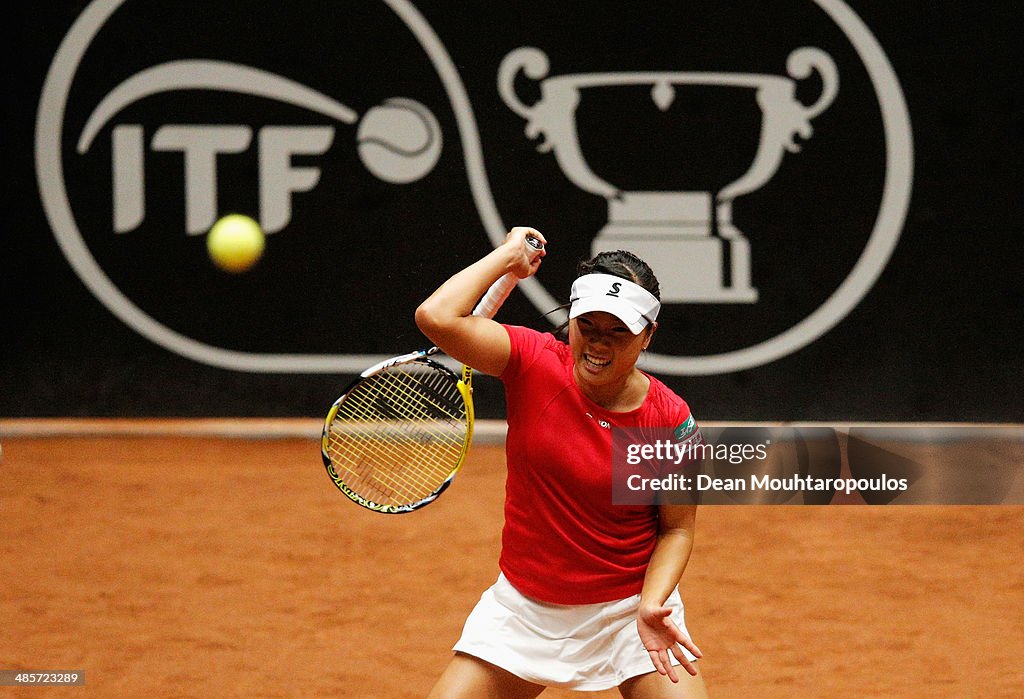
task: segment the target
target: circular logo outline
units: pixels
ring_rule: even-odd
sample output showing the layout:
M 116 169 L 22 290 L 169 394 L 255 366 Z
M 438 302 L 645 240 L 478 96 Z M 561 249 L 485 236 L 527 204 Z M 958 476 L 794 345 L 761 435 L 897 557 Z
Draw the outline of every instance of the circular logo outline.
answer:
M 238 351 L 212 346 L 176 332 L 149 316 L 118 289 L 91 255 L 76 224 L 67 193 L 62 162 L 64 113 L 74 76 L 87 48 L 107 20 L 126 0 L 94 0 L 75 21 L 54 56 L 40 99 L 36 127 L 37 178 L 43 207 L 58 243 L 69 263 L 93 294 L 124 323 L 149 339 L 178 354 L 216 367 L 255 372 L 316 373 L 355 372 L 383 357 L 375 355 L 270 354 Z M 691 357 L 649 353 L 643 360 L 644 368 L 670 375 L 702 375 L 728 373 L 766 364 L 808 345 L 836 326 L 864 297 L 881 274 L 898 242 L 909 204 L 913 170 L 913 151 L 909 114 L 899 81 L 881 46 L 862 20 L 840 0 L 814 0 L 835 22 L 851 42 L 868 73 L 880 104 L 886 145 L 886 173 L 881 206 L 869 240 L 849 275 L 822 305 L 797 324 L 766 341 L 738 350 L 713 355 Z M 445 47 L 418 10 L 407 0 L 382 0 L 413 33 L 430 58 L 448 94 L 458 127 L 471 194 L 492 245 L 500 245 L 507 231 L 487 182 L 478 130 L 465 87 Z M 539 310 L 546 312 L 559 304 L 535 277 L 522 282 L 519 287 Z

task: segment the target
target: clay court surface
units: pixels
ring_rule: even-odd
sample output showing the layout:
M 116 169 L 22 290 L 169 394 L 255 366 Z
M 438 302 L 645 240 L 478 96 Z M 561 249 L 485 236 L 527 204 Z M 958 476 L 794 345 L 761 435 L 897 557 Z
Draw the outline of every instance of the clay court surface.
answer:
M 0 689 L 16 696 L 66 696 L 423 697 L 442 670 L 468 611 L 497 574 L 504 464 L 500 447 L 477 446 L 453 486 L 436 504 L 409 516 L 371 514 L 348 501 L 328 482 L 314 440 L 124 437 L 6 438 L 0 471 L 0 669 L 84 670 L 86 688 Z M 712 697 L 1019 697 L 1024 683 L 1024 507 L 832 506 L 824 507 L 703 506 L 698 515 L 696 548 L 681 586 L 690 629 L 705 655 L 703 669 Z M 549 689 L 543 697 L 618 696 L 613 692 L 584 695 Z

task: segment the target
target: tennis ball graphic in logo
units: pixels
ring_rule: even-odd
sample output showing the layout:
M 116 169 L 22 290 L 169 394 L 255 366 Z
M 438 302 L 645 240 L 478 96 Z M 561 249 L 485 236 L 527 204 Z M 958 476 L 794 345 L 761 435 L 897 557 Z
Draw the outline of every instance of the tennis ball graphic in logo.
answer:
M 261 257 L 265 247 L 265 236 L 259 224 L 250 217 L 239 214 L 231 214 L 220 218 L 212 227 L 207 236 L 207 248 L 212 261 L 222 270 L 232 273 L 238 273 L 250 269 Z
M 441 130 L 435 117 L 425 106 L 413 100 L 402 98 L 391 98 L 368 110 L 360 121 L 356 136 L 359 156 L 366 169 L 383 181 L 396 184 L 410 183 L 420 179 L 431 171 L 439 159 L 442 145 Z

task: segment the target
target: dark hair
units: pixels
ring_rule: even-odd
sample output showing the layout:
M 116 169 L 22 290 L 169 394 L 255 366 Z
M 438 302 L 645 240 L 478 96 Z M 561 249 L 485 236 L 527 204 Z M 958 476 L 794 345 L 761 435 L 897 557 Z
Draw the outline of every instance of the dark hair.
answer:
M 621 250 L 600 252 L 591 259 L 580 261 L 577 266 L 577 276 L 582 276 L 588 274 L 607 274 L 620 277 L 641 286 L 660 301 L 660 286 L 658 280 L 650 266 L 643 260 L 632 252 Z M 566 321 L 553 331 L 556 336 L 562 339 L 566 337 L 569 323 Z M 568 310 L 570 304 L 565 304 L 553 310 L 549 314 L 559 310 Z
M 626 279 L 640 286 L 656 297 L 660 302 L 660 288 L 658 280 L 649 265 L 635 254 L 624 250 L 617 250 L 609 252 L 601 252 L 589 260 L 581 261 L 577 268 L 578 276 L 597 273 L 613 275 Z

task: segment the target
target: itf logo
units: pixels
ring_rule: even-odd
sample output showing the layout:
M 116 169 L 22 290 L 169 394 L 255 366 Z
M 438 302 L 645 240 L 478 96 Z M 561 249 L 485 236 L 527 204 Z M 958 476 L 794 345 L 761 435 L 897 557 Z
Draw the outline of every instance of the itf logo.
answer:
M 412 99 L 392 98 L 360 115 L 347 106 L 291 80 L 247 66 L 208 60 L 181 60 L 162 64 L 139 72 L 115 87 L 91 114 L 79 138 L 77 152 L 87 154 L 97 134 L 130 105 L 152 94 L 201 90 L 231 92 L 285 102 L 348 125 L 359 122 L 356 138 L 360 158 L 367 170 L 386 182 L 407 183 L 420 179 L 432 169 L 440 156 L 442 141 L 439 125 L 430 110 Z M 253 146 L 253 128 L 242 124 L 168 124 L 158 127 L 150 142 L 151 151 L 176 152 L 182 154 L 187 234 L 204 234 L 217 218 L 217 157 L 246 152 Z M 295 156 L 323 156 L 333 143 L 337 129 L 329 126 L 266 126 L 257 135 L 259 212 L 263 229 L 269 234 L 282 230 L 291 220 L 291 194 L 309 191 L 318 184 L 321 172 L 317 167 L 294 167 Z M 144 129 L 141 124 L 119 123 L 111 129 L 113 212 L 115 233 L 135 231 L 145 217 L 145 167 L 146 149 Z
M 795 0 L 774 9 L 769 33 L 760 2 L 601 6 L 584 20 L 567 24 L 551 4 L 539 3 L 529 11 L 483 2 L 430 21 L 408 0 L 337 3 L 311 0 L 256 10 L 246 4 L 186 2 L 165 9 L 125 0 L 95 0 L 78 17 L 55 56 L 40 99 L 36 144 L 38 185 L 53 232 L 72 267 L 96 297 L 128 326 L 167 349 L 209 365 L 255 372 L 356 372 L 396 351 L 378 342 L 449 269 L 425 269 L 424 236 L 440 228 L 472 234 L 481 227 L 495 246 L 512 225 L 536 225 L 555 243 L 539 276 L 519 286 L 542 314 L 562 304 L 578 260 L 602 249 L 629 249 L 649 261 L 662 281 L 662 329 L 645 367 L 667 374 L 709 374 L 741 370 L 778 359 L 814 341 L 842 320 L 875 283 L 898 240 L 910 195 L 913 159 L 909 120 L 899 83 L 880 45 L 865 24 L 841 0 Z M 232 211 L 256 216 L 271 236 L 263 263 L 244 278 L 226 280 L 206 262 L 201 239 L 217 218 Z M 490 36 L 467 25 L 482 14 L 503 32 Z M 337 299 L 374 313 L 360 319 L 333 306 Z M 458 239 L 450 247 L 477 250 L 470 240 Z M 324 316 L 337 334 L 325 341 Z

